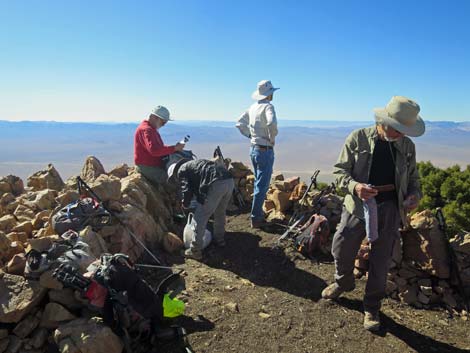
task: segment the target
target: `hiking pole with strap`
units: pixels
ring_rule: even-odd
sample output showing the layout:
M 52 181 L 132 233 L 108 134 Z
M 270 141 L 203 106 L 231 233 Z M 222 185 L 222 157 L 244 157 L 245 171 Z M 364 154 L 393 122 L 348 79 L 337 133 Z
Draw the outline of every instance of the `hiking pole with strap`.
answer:
M 246 205 L 242 194 L 237 185 L 234 185 L 234 188 L 233 193 L 238 205 L 239 209 L 244 209 Z M 214 149 L 213 157 L 215 158 L 217 157 L 221 159 L 225 167 L 225 160 L 221 151 L 220 146 L 217 146 L 215 150 Z
M 84 188 L 86 192 L 90 193 L 97 200 L 98 200 L 105 210 L 109 212 L 109 214 L 118 220 L 119 224 L 125 227 L 131 236 L 155 261 L 158 265 L 162 265 L 161 261 L 148 249 L 145 245 L 129 228 L 115 213 L 106 207 L 101 199 L 87 184 L 80 176 L 77 176 L 78 190 L 80 195 L 82 195 L 82 188 Z
M 448 249 L 450 261 L 451 272 L 456 276 L 459 293 L 462 298 L 464 302 L 464 307 L 468 313 L 470 307 L 469 300 L 468 296 L 466 294 L 460 274 L 458 266 L 458 260 L 454 250 L 450 243 L 450 240 L 446 222 L 443 212 L 441 208 L 436 208 L 436 216 L 438 223 L 439 228 L 444 234 L 445 241 Z
M 310 179 L 310 183 L 308 187 L 297 204 L 298 206 L 289 220 L 288 225 L 289 226 L 291 226 L 300 216 L 300 210 L 304 207 L 303 204 L 305 200 L 312 188 L 313 187 L 314 189 L 317 188 L 317 178 L 320 171 L 321 170 L 316 170 Z

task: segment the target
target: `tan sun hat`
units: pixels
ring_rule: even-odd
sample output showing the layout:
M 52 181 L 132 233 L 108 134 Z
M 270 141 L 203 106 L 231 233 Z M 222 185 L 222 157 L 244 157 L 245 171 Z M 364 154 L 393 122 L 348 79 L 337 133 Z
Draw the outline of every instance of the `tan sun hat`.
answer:
M 405 135 L 416 137 L 423 135 L 425 131 L 425 123 L 419 115 L 420 107 L 416 102 L 406 97 L 400 96 L 393 96 L 385 108 L 374 108 L 375 118 L 377 123 L 389 126 Z
M 263 80 L 259 82 L 258 81 L 257 88 L 252 94 L 252 98 L 256 100 L 261 100 L 266 98 L 272 94 L 277 90 L 280 88 L 274 88 L 270 80 Z

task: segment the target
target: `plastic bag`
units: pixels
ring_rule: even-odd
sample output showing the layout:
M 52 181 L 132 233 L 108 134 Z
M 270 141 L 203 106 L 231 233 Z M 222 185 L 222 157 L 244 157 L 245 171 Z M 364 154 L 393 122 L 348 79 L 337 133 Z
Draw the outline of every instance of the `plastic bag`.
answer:
M 196 233 L 196 223 L 194 220 L 194 215 L 191 213 L 189 213 L 187 223 L 184 229 L 183 234 L 183 238 L 186 250 L 190 247 L 190 246 Z M 203 242 L 202 247 L 203 249 L 207 247 L 210 243 L 212 239 L 212 235 L 210 231 L 206 229 L 203 238 Z

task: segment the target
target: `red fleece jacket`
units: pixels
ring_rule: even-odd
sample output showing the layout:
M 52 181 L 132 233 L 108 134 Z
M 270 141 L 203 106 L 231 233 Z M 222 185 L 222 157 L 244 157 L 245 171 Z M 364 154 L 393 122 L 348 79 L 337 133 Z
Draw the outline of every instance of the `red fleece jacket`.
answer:
M 134 138 L 134 162 L 136 165 L 155 166 L 161 166 L 163 165 L 161 157 L 174 153 L 175 151 L 174 147 L 164 145 L 160 135 L 156 129 L 152 127 L 148 121 L 145 120 L 137 127 Z

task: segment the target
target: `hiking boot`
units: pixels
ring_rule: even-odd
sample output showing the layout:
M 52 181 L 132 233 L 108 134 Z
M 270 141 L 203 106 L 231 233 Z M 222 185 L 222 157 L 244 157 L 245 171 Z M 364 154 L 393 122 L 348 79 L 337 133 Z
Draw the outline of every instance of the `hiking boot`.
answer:
M 364 314 L 364 324 L 363 324 L 365 329 L 371 331 L 371 332 L 375 332 L 379 331 L 380 327 L 380 322 L 379 311 L 375 312 L 371 312 L 365 311 Z
M 339 287 L 337 283 L 332 283 L 334 284 L 331 284 L 325 288 L 324 289 L 321 294 L 323 299 L 337 299 L 341 294 L 345 292 L 344 290 Z
M 203 259 L 202 252 L 196 251 L 191 250 L 193 249 L 186 249 L 184 255 L 185 253 L 185 257 L 188 258 L 193 259 L 199 261 Z
M 251 228 L 257 229 L 261 229 L 262 227 L 266 225 L 266 221 L 264 219 L 260 219 L 256 220 L 257 219 L 252 219 L 251 222 Z

